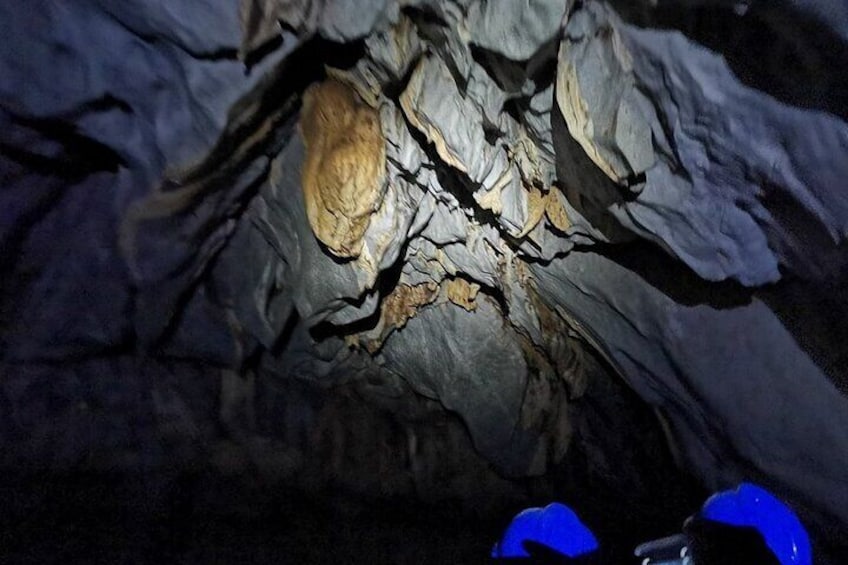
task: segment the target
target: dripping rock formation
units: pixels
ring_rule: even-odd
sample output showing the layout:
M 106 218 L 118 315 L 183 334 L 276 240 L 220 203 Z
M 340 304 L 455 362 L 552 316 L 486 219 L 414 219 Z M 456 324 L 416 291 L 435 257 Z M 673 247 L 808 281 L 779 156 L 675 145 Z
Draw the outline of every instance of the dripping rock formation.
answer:
M 269 562 L 282 551 L 299 562 L 474 562 L 485 558 L 499 529 L 518 508 L 556 498 L 573 504 L 623 561 L 637 542 L 672 534 L 708 493 L 747 480 L 761 483 L 792 505 L 809 529 L 819 563 L 848 560 L 848 94 L 848 7 L 839 0 L 795 1 L 583 0 L 303 0 L 77 1 L 19 0 L 0 4 L 0 267 L 0 459 L 8 508 L 0 523 L 0 547 L 19 562 L 40 562 L 59 551 L 85 562 L 143 559 L 151 546 L 191 563 L 215 558 Z M 393 515 L 392 530 L 378 516 Z

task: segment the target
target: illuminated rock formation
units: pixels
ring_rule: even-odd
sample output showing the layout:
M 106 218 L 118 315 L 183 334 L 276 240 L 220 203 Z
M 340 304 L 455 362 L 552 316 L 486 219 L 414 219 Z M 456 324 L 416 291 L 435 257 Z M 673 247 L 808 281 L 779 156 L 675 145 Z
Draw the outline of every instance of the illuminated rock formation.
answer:
M 511 504 L 539 491 L 632 493 L 633 523 L 662 522 L 658 490 L 676 493 L 687 474 L 709 491 L 747 479 L 764 484 L 797 507 L 822 555 L 839 555 L 848 530 L 848 329 L 848 202 L 844 191 L 848 170 L 848 11 L 840 1 L 787 2 L 374 0 L 199 0 L 183 3 L 31 0 L 26 6 L 0 5 L 0 177 L 0 465 L 13 470 L 222 469 L 309 490 L 338 484 L 361 495 L 409 496 L 432 502 L 454 497 Z

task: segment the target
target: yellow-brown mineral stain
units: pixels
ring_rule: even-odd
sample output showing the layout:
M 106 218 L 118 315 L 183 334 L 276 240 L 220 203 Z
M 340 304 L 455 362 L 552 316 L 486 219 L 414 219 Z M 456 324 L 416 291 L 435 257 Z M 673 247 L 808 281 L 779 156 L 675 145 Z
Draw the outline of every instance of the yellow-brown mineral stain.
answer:
M 403 328 L 407 321 L 416 315 L 420 308 L 433 302 L 438 294 L 438 286 L 433 282 L 414 285 L 399 284 L 384 300 L 381 313 L 386 328 Z
M 520 238 L 524 237 L 534 229 L 539 223 L 544 215 L 546 210 L 547 196 L 538 189 L 534 187 L 529 189 L 527 196 L 527 219 L 524 228 L 518 236 Z
M 481 286 L 477 283 L 470 282 L 462 278 L 458 277 L 448 280 L 446 290 L 449 301 L 456 305 L 461 307 L 470 312 L 476 310 L 477 305 L 475 301 Z
M 335 256 L 353 259 L 361 253 L 364 235 L 369 225 L 372 214 L 379 208 L 383 197 L 386 165 L 385 144 L 378 112 L 362 102 L 351 88 L 337 81 L 329 80 L 310 87 L 304 94 L 300 123 L 300 129 L 306 149 L 302 175 L 302 184 L 308 220 L 315 235 Z
M 565 232 L 573 225 L 563 203 L 564 197 L 556 187 L 552 187 L 545 200 L 545 214 L 551 223 L 561 232 Z

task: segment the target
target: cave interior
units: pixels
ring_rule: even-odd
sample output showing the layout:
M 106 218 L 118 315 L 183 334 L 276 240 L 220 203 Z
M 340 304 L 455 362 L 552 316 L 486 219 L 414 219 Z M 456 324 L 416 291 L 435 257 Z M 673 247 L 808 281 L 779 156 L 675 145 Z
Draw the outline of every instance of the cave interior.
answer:
M 0 562 L 11 563 L 483 563 L 516 512 L 558 501 L 570 506 L 599 539 L 606 563 L 636 563 L 636 545 L 677 533 L 710 495 L 748 481 L 763 486 L 793 509 L 811 538 L 814 563 L 848 564 L 848 5 L 842 0 L 148 0 L 10 0 L 0 4 L 0 506 Z

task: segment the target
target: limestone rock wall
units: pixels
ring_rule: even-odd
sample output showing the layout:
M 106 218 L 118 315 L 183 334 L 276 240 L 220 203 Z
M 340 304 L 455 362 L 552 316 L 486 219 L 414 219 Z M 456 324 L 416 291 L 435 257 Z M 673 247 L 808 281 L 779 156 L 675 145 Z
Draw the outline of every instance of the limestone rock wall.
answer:
M 475 452 L 504 477 L 539 476 L 563 460 L 575 433 L 570 411 L 594 379 L 622 378 L 660 416 L 678 463 L 713 490 L 747 477 L 764 483 L 796 504 L 831 542 L 848 522 L 848 412 L 845 341 L 848 216 L 848 126 L 846 13 L 840 2 L 641 2 L 546 0 L 498 3 L 467 0 L 266 0 L 114 3 L 88 0 L 73 3 L 13 2 L 0 6 L 0 132 L 0 266 L 1 406 L 9 452 L 30 458 L 22 447 L 34 402 L 62 386 L 46 377 L 28 398 L 20 379 L 34 366 L 132 358 L 117 371 L 143 377 L 146 363 L 197 363 L 225 397 L 220 371 L 265 383 L 306 383 L 315 387 L 358 386 L 364 400 L 401 414 L 423 398 L 465 425 Z M 178 400 L 144 389 L 145 402 L 173 408 L 175 436 L 193 437 Z M 239 443 L 253 446 L 263 435 L 250 425 Z M 585 362 L 591 354 L 603 357 L 606 368 Z

